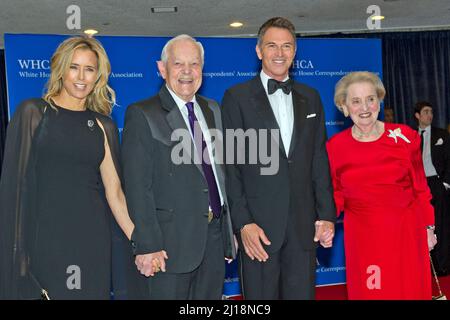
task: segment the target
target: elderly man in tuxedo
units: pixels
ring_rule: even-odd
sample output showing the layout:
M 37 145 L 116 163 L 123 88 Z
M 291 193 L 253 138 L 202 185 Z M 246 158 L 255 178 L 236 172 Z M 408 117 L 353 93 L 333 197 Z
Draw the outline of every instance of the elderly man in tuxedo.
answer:
M 450 189 L 450 146 L 449 135 L 446 130 L 432 126 L 433 116 L 433 109 L 432 104 L 426 101 L 421 101 L 416 103 L 414 113 L 416 119 L 418 123 L 418 130 L 421 137 L 422 156 L 424 165 L 425 174 L 427 178 L 428 185 L 432 194 L 432 204 L 435 210 L 435 233 L 437 237 L 437 244 L 431 252 L 432 259 L 438 275 L 447 275 L 449 271 L 449 237 L 450 225 L 449 196 L 448 189 Z
M 294 25 L 286 19 L 277 17 L 268 20 L 259 28 L 256 50 L 257 56 L 262 62 L 262 72 L 250 81 L 234 86 L 226 91 L 222 102 L 224 129 L 270 131 L 269 137 L 279 143 L 271 153 L 278 159 L 278 170 L 273 174 L 263 174 L 264 163 L 238 163 L 228 164 L 229 160 L 227 155 L 227 187 L 234 231 L 238 235 L 241 251 L 240 259 L 243 294 L 246 299 L 315 299 L 315 264 L 317 241 L 326 247 L 331 246 L 336 215 L 325 143 L 327 139 L 324 122 L 324 113 L 318 92 L 309 86 L 295 82 L 289 78 L 289 69 L 296 53 L 296 38 Z M 249 145 L 236 147 L 235 154 L 244 153 L 243 159 L 251 158 Z M 259 135 L 258 146 L 264 145 L 265 135 Z M 231 144 L 227 133 L 227 153 Z
M 180 35 L 168 41 L 164 47 L 158 65 L 159 72 L 165 81 L 158 94 L 146 100 L 132 104 L 127 108 L 123 137 L 122 156 L 125 188 L 130 214 L 135 224 L 135 230 L 132 235 L 132 243 L 138 269 L 148 283 L 148 299 L 221 299 L 225 270 L 225 258 L 235 258 L 235 251 L 230 216 L 227 210 L 227 199 L 225 191 L 224 169 L 214 157 L 214 143 L 221 144 L 217 139 L 212 142 L 210 129 L 221 129 L 221 118 L 220 109 L 216 102 L 196 94 L 202 83 L 202 71 L 204 60 L 204 51 L 201 44 L 188 35 Z

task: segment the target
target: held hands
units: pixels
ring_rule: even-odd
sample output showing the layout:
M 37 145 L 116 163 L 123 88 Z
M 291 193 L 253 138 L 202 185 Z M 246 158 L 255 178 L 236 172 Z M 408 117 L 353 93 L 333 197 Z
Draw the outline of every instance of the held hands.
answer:
M 430 229 L 427 229 L 427 239 L 428 247 L 429 251 L 433 250 L 433 249 L 437 243 L 437 238 L 435 234 L 434 235 L 434 230 Z
M 319 220 L 315 222 L 315 231 L 314 242 L 318 242 L 319 241 L 321 245 L 325 248 L 327 248 L 332 247 L 332 243 L 334 235 L 334 223 L 327 221 L 323 220 Z
M 158 252 L 148 253 L 150 254 L 137 255 L 135 259 L 135 263 L 137 267 L 141 274 L 147 277 L 151 276 L 153 277 L 157 272 L 161 271 L 166 272 L 165 263 L 165 259 L 169 259 L 168 258 L 166 251 L 162 250 Z
M 262 246 L 261 241 L 266 245 L 270 245 L 271 243 L 265 234 L 262 228 L 260 228 L 256 223 L 252 223 L 244 226 L 241 230 L 241 237 L 244 247 L 246 253 L 253 261 L 255 258 L 260 262 L 265 262 L 269 257 L 267 253 Z

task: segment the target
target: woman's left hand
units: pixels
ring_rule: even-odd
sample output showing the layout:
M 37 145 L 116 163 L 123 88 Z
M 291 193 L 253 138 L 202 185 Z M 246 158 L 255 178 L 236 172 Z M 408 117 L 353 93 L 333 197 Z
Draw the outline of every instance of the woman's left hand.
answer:
M 437 238 L 434 232 L 434 230 L 428 229 L 427 230 L 427 235 L 428 245 L 429 251 L 433 250 L 433 249 L 437 243 Z

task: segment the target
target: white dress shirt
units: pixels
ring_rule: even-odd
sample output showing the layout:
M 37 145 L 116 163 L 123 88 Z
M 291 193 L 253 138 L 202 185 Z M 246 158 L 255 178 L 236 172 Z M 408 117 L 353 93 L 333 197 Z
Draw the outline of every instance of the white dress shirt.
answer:
M 419 135 L 421 135 L 421 132 L 424 131 L 423 136 L 423 146 L 422 155 L 425 173 L 426 177 L 437 176 L 437 172 L 432 162 L 431 153 L 431 146 L 430 148 L 431 140 L 431 126 L 427 126 L 426 128 L 419 128 Z
M 293 129 L 294 121 L 293 102 L 292 97 L 292 93 L 286 94 L 280 89 L 274 93 L 270 95 L 268 93 L 268 80 L 271 79 L 263 70 L 261 70 L 260 77 L 271 106 L 273 112 L 275 116 L 277 122 L 280 129 L 280 133 L 287 157 L 289 154 L 289 152 Z M 290 77 L 286 77 L 283 81 L 285 81 Z
M 222 206 L 224 203 L 223 196 L 217 176 L 215 164 L 215 160 L 212 153 L 212 149 L 211 136 L 207 124 L 200 107 L 196 100 L 195 95 L 191 101 L 194 105 L 194 113 L 196 117 L 201 129 L 207 146 L 208 152 L 216 183 L 218 188 L 221 204 Z M 166 85 L 169 92 L 176 103 L 182 115 L 192 139 L 194 138 L 191 131 L 190 124 L 188 114 L 188 110 L 186 106 L 186 102 L 180 98 Z M 196 147 L 195 142 L 193 147 L 197 148 Z

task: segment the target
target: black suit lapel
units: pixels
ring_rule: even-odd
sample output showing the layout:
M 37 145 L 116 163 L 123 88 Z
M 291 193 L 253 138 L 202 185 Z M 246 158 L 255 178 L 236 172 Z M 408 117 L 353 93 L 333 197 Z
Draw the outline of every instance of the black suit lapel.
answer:
M 252 85 L 254 94 L 252 100 L 251 98 L 252 105 L 257 113 L 263 121 L 265 125 L 265 128 L 269 130 L 269 134 L 271 134 L 270 130 L 275 129 L 279 132 L 278 139 L 279 147 L 281 151 L 283 156 L 286 157 L 286 153 L 281 136 L 279 127 L 268 98 L 259 76 L 258 76 L 253 79 Z
M 160 98 L 162 103 L 162 108 L 167 111 L 166 119 L 168 124 L 173 132 L 181 129 L 189 131 L 191 129 L 187 127 L 181 112 L 164 84 L 159 93 Z M 192 139 L 188 139 L 189 143 L 184 139 L 180 136 L 178 136 L 179 141 L 183 143 L 183 147 L 184 151 L 188 154 L 191 159 L 192 163 L 194 163 L 194 156 L 195 148 Z M 203 170 L 200 164 L 195 164 L 199 171 L 203 176 Z
M 159 92 L 159 96 L 162 104 L 162 108 L 166 110 L 167 112 L 166 118 L 169 125 L 173 131 L 180 129 L 188 129 L 181 113 L 176 104 L 176 103 L 170 94 L 165 85 L 164 85 Z
M 294 88 L 292 91 L 293 107 L 294 120 L 292 136 L 290 145 L 288 158 L 291 157 L 296 146 L 298 141 L 300 141 L 300 137 L 301 129 L 306 118 L 306 111 L 307 111 L 305 98 Z

